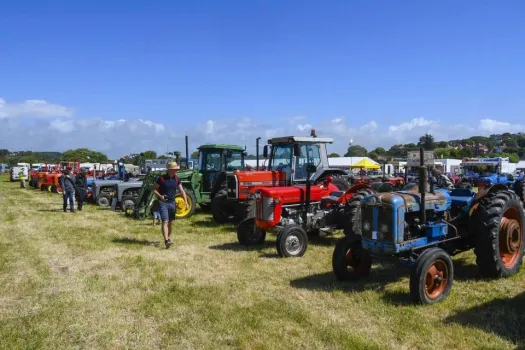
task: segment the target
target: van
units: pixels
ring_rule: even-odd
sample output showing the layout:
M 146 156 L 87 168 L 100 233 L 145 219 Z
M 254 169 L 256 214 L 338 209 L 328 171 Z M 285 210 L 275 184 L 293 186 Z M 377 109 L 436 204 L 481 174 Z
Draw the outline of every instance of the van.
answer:
M 18 175 L 20 171 L 23 171 L 23 173 L 26 179 L 28 179 L 28 168 L 24 166 L 20 167 L 21 166 L 15 166 L 11 168 L 10 173 L 10 181 L 15 181 L 19 180 L 19 175 Z

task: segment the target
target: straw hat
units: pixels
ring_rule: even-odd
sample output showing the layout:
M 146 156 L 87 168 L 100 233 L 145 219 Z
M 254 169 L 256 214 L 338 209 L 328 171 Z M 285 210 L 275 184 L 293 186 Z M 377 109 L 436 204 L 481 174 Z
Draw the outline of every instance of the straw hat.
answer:
M 168 162 L 167 168 L 168 170 L 172 169 L 179 170 L 180 168 L 180 166 L 175 162 Z

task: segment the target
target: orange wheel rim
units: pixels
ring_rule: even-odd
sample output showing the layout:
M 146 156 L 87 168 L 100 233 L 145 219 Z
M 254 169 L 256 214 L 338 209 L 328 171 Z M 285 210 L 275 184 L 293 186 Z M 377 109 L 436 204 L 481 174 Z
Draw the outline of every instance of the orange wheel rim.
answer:
M 504 213 L 501 221 L 499 235 L 499 253 L 503 263 L 506 268 L 510 268 L 515 265 L 520 255 L 522 248 L 522 230 L 520 217 L 518 211 L 514 208 L 508 208 Z
M 442 295 L 446 288 L 448 284 L 448 268 L 445 262 L 441 260 L 436 260 L 432 264 L 427 271 L 425 278 L 425 292 L 427 296 L 431 299 L 435 299 Z

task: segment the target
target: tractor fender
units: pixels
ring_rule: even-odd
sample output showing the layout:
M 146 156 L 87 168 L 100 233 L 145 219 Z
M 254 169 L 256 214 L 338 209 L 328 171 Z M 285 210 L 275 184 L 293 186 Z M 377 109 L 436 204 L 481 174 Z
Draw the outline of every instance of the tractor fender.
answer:
M 499 183 L 491 186 L 487 188 L 479 189 L 477 194 L 475 198 L 476 202 L 480 200 L 488 194 L 491 193 L 503 190 L 508 190 L 508 185 Z
M 348 179 L 349 175 L 344 171 L 340 169 L 334 168 L 320 168 L 311 176 L 310 181 L 315 182 L 324 177 L 331 175 L 341 175 L 344 179 L 348 181 Z

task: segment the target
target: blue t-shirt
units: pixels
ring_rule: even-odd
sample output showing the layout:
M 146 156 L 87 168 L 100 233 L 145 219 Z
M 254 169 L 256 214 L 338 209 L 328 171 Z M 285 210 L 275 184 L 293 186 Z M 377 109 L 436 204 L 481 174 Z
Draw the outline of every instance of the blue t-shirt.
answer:
M 172 179 L 167 175 L 163 175 L 158 178 L 156 182 L 159 186 L 158 193 L 166 196 L 168 202 L 174 202 L 175 197 L 178 191 L 178 187 L 180 183 L 180 181 L 176 175 Z

